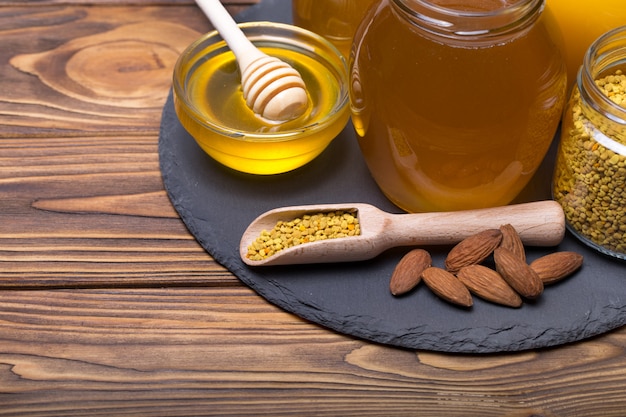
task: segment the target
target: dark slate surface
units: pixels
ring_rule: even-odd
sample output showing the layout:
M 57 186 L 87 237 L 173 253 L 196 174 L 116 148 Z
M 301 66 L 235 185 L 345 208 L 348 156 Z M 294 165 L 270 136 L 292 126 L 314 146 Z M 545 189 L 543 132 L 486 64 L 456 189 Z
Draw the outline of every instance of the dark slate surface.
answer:
M 242 174 L 221 166 L 204 153 L 178 122 L 170 94 L 163 111 L 159 145 L 161 169 L 166 189 L 174 206 L 190 231 L 214 258 L 267 300 L 284 309 L 328 328 L 366 340 L 408 348 L 447 352 L 478 353 L 514 351 L 559 345 L 601 334 L 626 323 L 626 264 L 593 252 L 569 234 L 558 248 L 531 248 L 528 252 L 529 261 L 552 250 L 576 250 L 585 256 L 585 266 L 572 278 L 547 288 L 540 299 L 519 309 L 501 307 L 475 298 L 474 306 L 468 310 L 455 307 L 438 299 L 424 286 L 401 298 L 391 296 L 388 289 L 389 278 L 394 267 L 408 248 L 393 249 L 372 260 L 358 263 L 254 268 L 247 267 L 238 257 L 239 240 L 248 224 L 261 213 L 277 207 L 304 204 L 353 202 L 368 202 L 390 212 L 400 212 L 381 193 L 369 174 L 362 158 L 351 125 L 347 127 L 322 155 L 308 165 L 290 173 L 267 177 Z M 290 11 L 285 0 L 266 1 L 247 11 L 239 20 L 289 20 Z M 552 160 L 550 155 L 533 181 L 519 200 L 528 201 L 548 198 Z M 430 248 L 435 265 L 442 265 L 447 248 Z M 281 5 L 280 18 L 271 19 L 277 3 Z
M 250 7 L 235 17 L 235 20 L 239 22 L 256 21 L 268 21 L 284 23 L 292 23 L 292 15 L 291 0 L 263 0 L 262 2 Z

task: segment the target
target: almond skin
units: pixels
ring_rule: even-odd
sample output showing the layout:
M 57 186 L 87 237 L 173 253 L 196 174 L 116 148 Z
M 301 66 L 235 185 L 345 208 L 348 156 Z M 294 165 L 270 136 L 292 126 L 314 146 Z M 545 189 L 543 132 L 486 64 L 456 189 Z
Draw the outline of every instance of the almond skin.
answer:
M 426 250 L 420 249 L 413 249 L 405 255 L 396 266 L 392 274 L 389 285 L 392 295 L 397 296 L 404 294 L 410 291 L 420 283 L 422 272 L 427 268 L 431 266 L 432 260 L 430 254 Z
M 522 296 L 530 299 L 534 299 L 540 296 L 543 291 L 543 283 L 539 276 L 527 263 L 523 261 L 516 255 L 507 249 L 503 248 L 499 248 L 494 251 L 494 258 L 497 271 L 512 288 Z
M 500 227 L 500 231 L 502 232 L 502 240 L 499 246 L 509 250 L 523 261 L 526 262 L 526 258 L 525 249 L 521 239 L 518 233 L 514 227 L 510 224 L 505 224 Z
M 490 256 L 494 250 L 500 244 L 502 237 L 502 232 L 498 229 L 488 229 L 466 238 L 453 247 L 446 257 L 445 264 L 446 269 L 450 272 L 455 273 L 465 266 L 476 264 L 480 263 Z
M 496 271 L 485 266 L 476 264 L 461 268 L 457 275 L 458 279 L 468 288 L 470 292 L 481 298 L 494 303 L 516 308 L 522 306 L 522 299 Z
M 534 260 L 529 266 L 534 270 L 545 285 L 553 284 L 572 274 L 582 266 L 583 262 L 583 255 L 569 251 L 562 251 L 549 254 Z
M 449 272 L 441 268 L 433 267 L 429 267 L 422 272 L 422 278 L 425 284 L 439 297 L 451 303 L 465 307 L 471 307 L 473 303 L 472 297 L 466 286 L 455 276 Z

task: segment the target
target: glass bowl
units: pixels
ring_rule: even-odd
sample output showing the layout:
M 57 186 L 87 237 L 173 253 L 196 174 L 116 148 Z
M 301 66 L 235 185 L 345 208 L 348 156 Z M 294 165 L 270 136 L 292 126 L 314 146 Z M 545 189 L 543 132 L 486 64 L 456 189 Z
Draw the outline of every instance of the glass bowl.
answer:
M 299 71 L 306 84 L 309 97 L 309 109 L 301 116 L 288 122 L 274 123 L 259 118 L 246 105 L 241 91 L 240 74 L 234 55 L 216 31 L 208 33 L 191 44 L 180 56 L 174 68 L 173 81 L 174 107 L 180 122 L 203 150 L 214 159 L 224 165 L 238 171 L 254 174 L 277 174 L 293 170 L 309 162 L 319 155 L 344 128 L 349 118 L 347 77 L 347 65 L 341 53 L 327 40 L 309 31 L 290 25 L 265 22 L 251 22 L 238 25 L 247 37 L 259 48 L 267 54 L 282 59 Z

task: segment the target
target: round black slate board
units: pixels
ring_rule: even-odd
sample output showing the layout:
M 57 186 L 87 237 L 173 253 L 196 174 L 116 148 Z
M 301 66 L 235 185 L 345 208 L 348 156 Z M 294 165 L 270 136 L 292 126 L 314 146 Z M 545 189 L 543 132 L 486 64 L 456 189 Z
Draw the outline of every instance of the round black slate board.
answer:
M 583 245 L 569 234 L 558 248 L 529 248 L 529 261 L 554 250 L 576 250 L 585 256 L 584 266 L 576 275 L 558 284 L 548 287 L 539 299 L 518 309 L 502 307 L 477 299 L 470 310 L 461 309 L 441 301 L 424 286 L 401 298 L 393 297 L 388 291 L 389 278 L 394 267 L 408 248 L 393 249 L 370 261 L 353 263 L 250 268 L 239 259 L 238 250 L 240 238 L 248 224 L 261 213 L 277 207 L 303 204 L 367 202 L 390 212 L 401 212 L 383 196 L 369 174 L 360 153 L 351 125 L 347 126 L 322 155 L 308 165 L 289 173 L 267 177 L 242 174 L 221 166 L 205 154 L 179 123 L 174 111 L 171 92 L 163 111 L 159 143 L 160 164 L 165 186 L 171 200 L 187 227 L 209 254 L 259 294 L 279 307 L 328 328 L 366 340 L 408 348 L 463 353 L 479 353 L 513 351 L 553 346 L 579 340 L 603 333 L 626 323 L 626 280 L 624 263 L 601 255 Z M 528 201 L 548 198 L 554 149 L 533 180 L 518 200 Z M 245 20 L 269 20 L 275 1 L 265 1 L 248 10 Z M 447 248 L 429 248 L 435 265 L 442 265 Z M 281 9 L 280 16 L 273 20 L 287 21 L 285 9 Z

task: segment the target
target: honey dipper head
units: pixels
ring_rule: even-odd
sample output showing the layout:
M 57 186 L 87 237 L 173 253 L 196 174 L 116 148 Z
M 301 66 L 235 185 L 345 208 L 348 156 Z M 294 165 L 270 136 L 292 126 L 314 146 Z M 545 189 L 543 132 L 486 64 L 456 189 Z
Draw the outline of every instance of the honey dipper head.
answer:
M 309 102 L 305 84 L 298 71 L 280 59 L 269 56 L 265 56 L 256 60 L 246 67 L 242 75 L 242 89 L 247 105 L 257 114 L 268 120 L 279 122 L 291 120 L 301 116 L 307 109 Z

